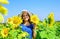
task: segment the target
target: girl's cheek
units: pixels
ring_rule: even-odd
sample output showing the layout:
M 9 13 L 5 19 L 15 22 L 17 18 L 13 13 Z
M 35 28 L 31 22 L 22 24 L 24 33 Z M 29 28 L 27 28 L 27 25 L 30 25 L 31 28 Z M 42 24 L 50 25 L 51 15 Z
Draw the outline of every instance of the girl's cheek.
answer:
M 24 20 L 24 16 L 22 19 Z
M 27 20 L 28 20 L 28 18 L 24 19 Z
M 24 15 L 23 20 L 28 20 L 29 18 L 29 16 L 25 16 Z
M 29 19 L 28 15 L 26 18 L 27 19 Z

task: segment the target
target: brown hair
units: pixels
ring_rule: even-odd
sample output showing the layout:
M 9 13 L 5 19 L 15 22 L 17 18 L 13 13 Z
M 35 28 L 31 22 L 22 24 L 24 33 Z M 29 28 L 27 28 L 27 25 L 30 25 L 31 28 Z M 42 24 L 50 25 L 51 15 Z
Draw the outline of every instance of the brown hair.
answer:
M 23 14 L 26 12 L 27 12 L 27 14 L 29 17 L 28 21 L 30 22 L 28 23 L 32 23 L 30 20 L 30 16 L 29 12 L 26 11 L 22 11 L 22 12 L 21 16 L 23 20 Z M 22 23 L 23 25 L 24 21 L 24 19 Z

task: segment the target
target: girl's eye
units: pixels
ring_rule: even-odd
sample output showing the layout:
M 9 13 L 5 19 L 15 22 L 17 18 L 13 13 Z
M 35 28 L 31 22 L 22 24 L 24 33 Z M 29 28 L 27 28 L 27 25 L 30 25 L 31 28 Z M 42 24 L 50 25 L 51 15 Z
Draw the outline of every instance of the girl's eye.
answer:
M 27 14 L 26 16 L 28 16 Z
M 24 16 L 23 14 L 23 17 L 28 16 L 26 13 Z

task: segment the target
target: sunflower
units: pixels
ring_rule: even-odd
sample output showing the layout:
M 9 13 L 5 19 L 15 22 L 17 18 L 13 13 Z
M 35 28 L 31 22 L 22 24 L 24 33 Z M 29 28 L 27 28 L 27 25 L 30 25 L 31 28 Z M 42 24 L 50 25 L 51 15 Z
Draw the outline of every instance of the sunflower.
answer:
M 18 25 L 22 23 L 22 21 L 21 17 L 15 16 L 11 19 L 13 20 L 13 24 Z
M 12 24 L 12 18 L 8 18 L 7 21 L 8 23 Z
M 22 21 L 21 17 L 15 16 L 12 17 L 7 19 L 7 23 L 8 23 L 12 24 L 11 28 L 17 28 L 22 22 Z
M 19 35 L 22 37 L 25 37 L 29 35 L 27 32 L 23 32 Z
M 52 11 L 48 17 L 48 25 L 51 26 L 53 25 L 55 21 L 54 18 L 54 13 Z
M 8 28 L 4 28 L 1 30 L 1 34 L 3 38 L 8 36 L 8 33 L 9 29 Z
M 5 15 L 7 15 L 8 11 L 5 7 L 1 6 L 0 7 L 0 13 L 1 13 Z
M 17 25 L 19 25 L 23 22 L 22 21 L 21 17 L 15 16 L 13 17 L 12 18 L 13 27 L 15 28 L 19 26 Z
M 0 14 L 0 23 L 4 21 L 4 16 L 3 18 L 2 14 Z
M 8 4 L 9 3 L 8 0 L 0 0 L 0 3 L 3 4 Z
M 39 18 L 35 15 L 32 15 L 31 18 L 31 22 L 35 23 L 36 24 L 40 23 L 39 22 Z

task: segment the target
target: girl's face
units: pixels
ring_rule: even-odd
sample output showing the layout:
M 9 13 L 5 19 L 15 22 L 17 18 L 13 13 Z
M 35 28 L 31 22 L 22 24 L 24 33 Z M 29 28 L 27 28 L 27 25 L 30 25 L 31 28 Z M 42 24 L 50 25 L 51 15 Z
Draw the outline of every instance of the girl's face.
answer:
M 23 15 L 23 19 L 24 21 L 28 21 L 29 20 L 29 16 L 27 12 L 24 12 Z

